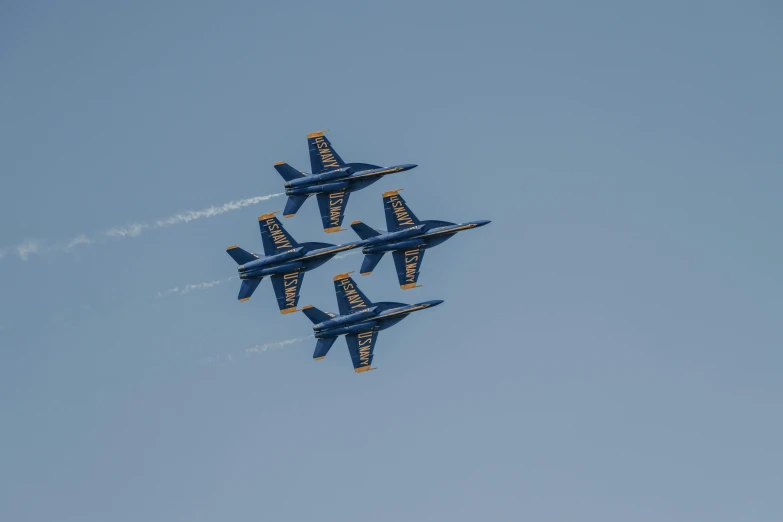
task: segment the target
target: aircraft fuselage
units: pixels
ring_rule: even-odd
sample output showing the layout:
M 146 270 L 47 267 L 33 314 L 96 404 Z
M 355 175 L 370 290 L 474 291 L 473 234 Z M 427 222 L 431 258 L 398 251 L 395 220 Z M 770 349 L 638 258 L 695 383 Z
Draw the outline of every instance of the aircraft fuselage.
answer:
M 437 246 L 451 237 L 458 232 L 483 226 L 491 222 L 487 220 L 480 220 L 459 224 L 431 227 L 425 222 L 417 226 L 367 239 L 361 242 L 363 254 L 380 254 L 397 250 L 420 249 L 425 249 Z
M 394 325 L 406 317 L 411 313 L 441 304 L 443 300 L 435 300 L 411 305 L 396 306 L 384 310 L 381 302 L 364 310 L 352 314 L 338 316 L 313 326 L 315 338 L 325 338 L 356 333 L 361 333 L 374 330 L 382 330 Z
M 333 192 L 345 190 L 351 190 L 351 187 L 360 183 L 389 174 L 405 171 L 417 167 L 412 164 L 405 164 L 391 167 L 386 167 L 352 172 L 353 168 L 348 166 L 319 174 L 312 175 L 285 182 L 285 192 L 287 196 L 304 195 Z
M 283 275 L 296 271 L 307 271 L 317 268 L 331 259 L 340 252 L 344 252 L 361 246 L 361 242 L 353 242 L 340 245 L 331 245 L 324 247 L 308 249 L 307 243 L 298 247 L 276 255 L 264 257 L 244 264 L 237 267 L 240 279 L 258 279 L 277 274 Z M 312 246 L 318 246 L 315 242 Z

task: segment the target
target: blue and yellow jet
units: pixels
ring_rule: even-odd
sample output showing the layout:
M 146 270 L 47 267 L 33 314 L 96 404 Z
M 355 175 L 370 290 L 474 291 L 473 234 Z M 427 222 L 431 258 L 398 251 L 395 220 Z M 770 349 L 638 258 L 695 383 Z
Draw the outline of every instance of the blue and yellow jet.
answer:
M 234 245 L 228 247 L 227 252 L 238 265 L 239 277 L 242 281 L 238 297 L 239 301 L 243 302 L 248 300 L 264 277 L 270 276 L 281 314 L 295 313 L 302 284 L 304 273 L 320 266 L 337 254 L 359 247 L 361 242 L 356 242 L 337 245 L 315 242 L 297 243 L 275 216 L 276 212 L 260 215 L 258 219 L 265 256 L 261 258 Z
M 388 232 L 384 233 L 372 228 L 360 221 L 355 221 L 350 225 L 362 240 L 362 251 L 365 255 L 361 268 L 361 276 L 369 275 L 380 261 L 386 252 L 392 252 L 400 287 L 405 290 L 416 288 L 425 249 L 437 246 L 461 231 L 480 227 L 490 223 L 489 219 L 456 224 L 448 222 L 432 220 L 420 221 L 398 193 L 399 189 L 383 193 L 383 200 Z
M 311 165 L 312 176 L 297 170 L 284 162 L 275 163 L 275 168 L 285 181 L 285 192 L 289 197 L 283 213 L 286 218 L 293 217 L 310 195 L 316 195 L 325 232 L 330 233 L 340 231 L 348 199 L 351 192 L 360 190 L 374 183 L 385 175 L 412 169 L 418 165 L 408 164 L 386 167 L 360 163 L 344 163 L 324 134 L 324 130 L 307 135 Z
M 345 335 L 355 372 L 360 373 L 375 369 L 371 367 L 378 332 L 396 324 L 413 312 L 437 306 L 444 301 L 438 300 L 429 301 L 411 305 L 403 303 L 389 302 L 372 303 L 360 290 L 348 272 L 333 277 L 340 315 L 336 316 L 309 305 L 302 308 L 303 313 L 313 322 L 314 336 L 318 339 L 313 357 L 317 361 L 325 357 L 338 336 Z

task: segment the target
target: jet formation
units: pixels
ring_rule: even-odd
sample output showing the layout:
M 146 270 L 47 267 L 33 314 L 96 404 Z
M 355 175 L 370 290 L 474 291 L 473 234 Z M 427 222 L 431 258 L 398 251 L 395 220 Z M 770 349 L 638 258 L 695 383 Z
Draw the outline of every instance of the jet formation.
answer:
M 305 273 L 319 267 L 341 253 L 360 248 L 364 256 L 360 271 L 363 276 L 370 275 L 386 253 L 391 251 L 400 288 L 409 290 L 417 287 L 424 251 L 442 243 L 459 232 L 483 226 L 491 221 L 483 220 L 460 223 L 432 220 L 419 220 L 396 189 L 382 194 L 387 231 L 377 230 L 360 221 L 352 222 L 351 227 L 360 239 L 349 243 L 337 244 L 314 242 L 297 243 L 275 216 L 279 211 L 259 215 L 258 220 L 264 252 L 262 257 L 233 245 L 227 248 L 227 252 L 236 263 L 241 285 L 237 299 L 242 302 L 249 300 L 263 279 L 270 277 L 281 314 L 296 312 Z M 342 231 L 341 226 L 350 193 L 365 188 L 386 175 L 415 168 L 414 163 L 385 167 L 362 163 L 344 163 L 322 131 L 307 135 L 312 174 L 308 175 L 283 162 L 276 163 L 275 168 L 285 181 L 285 192 L 289 196 L 283 215 L 292 218 L 309 196 L 316 194 L 324 231 L 330 233 Z M 340 315 L 324 312 L 309 304 L 300 310 L 313 322 L 314 337 L 318 339 L 313 358 L 321 361 L 339 336 L 345 335 L 355 372 L 362 373 L 376 368 L 371 367 L 378 332 L 396 324 L 412 313 L 439 305 L 441 300 L 427 301 L 411 305 L 397 302 L 371 302 L 360 290 L 348 272 L 333 277 Z

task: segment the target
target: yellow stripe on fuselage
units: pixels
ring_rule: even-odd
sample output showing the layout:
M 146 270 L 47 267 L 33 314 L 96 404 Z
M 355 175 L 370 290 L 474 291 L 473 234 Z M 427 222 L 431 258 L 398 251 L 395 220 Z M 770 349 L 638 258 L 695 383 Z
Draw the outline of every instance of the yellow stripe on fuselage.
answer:
M 391 168 L 389 169 L 381 170 L 359 175 L 349 177 L 348 180 L 363 177 L 373 176 L 380 175 L 397 172 L 401 170 L 400 168 Z
M 394 312 L 387 314 L 378 316 L 377 319 L 381 320 L 395 315 L 404 314 L 419 310 L 426 308 L 426 306 L 420 305 L 419 306 L 415 306 L 411 308 Z
M 423 234 L 422 237 L 434 236 L 442 234 L 447 233 L 455 232 L 468 229 L 475 227 L 474 223 L 469 225 L 465 225 L 454 228 L 440 230 Z
M 323 251 L 315 253 L 312 253 L 302 257 L 301 259 L 307 259 L 319 256 L 342 251 L 350 249 L 357 248 L 356 246 L 352 245 L 341 247 L 337 247 L 333 249 L 327 251 Z

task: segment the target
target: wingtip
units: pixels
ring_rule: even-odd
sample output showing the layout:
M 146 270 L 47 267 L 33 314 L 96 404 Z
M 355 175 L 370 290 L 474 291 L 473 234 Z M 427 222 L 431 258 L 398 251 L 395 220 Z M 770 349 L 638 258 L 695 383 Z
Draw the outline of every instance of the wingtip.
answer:
M 286 162 L 280 161 L 274 164 L 275 166 L 284 165 L 286 164 Z
M 308 139 L 323 136 L 325 132 L 328 132 L 328 129 L 323 129 L 325 130 L 322 130 L 310 133 L 307 136 Z
M 303 307 L 302 310 L 304 310 L 308 309 L 313 308 L 313 305 L 307 305 Z
M 249 300 L 251 298 L 247 297 L 245 298 L 239 299 L 239 302 L 245 302 Z
M 394 195 L 398 195 L 398 192 L 405 189 L 400 188 L 394 190 L 388 191 L 384 193 L 383 193 L 382 197 L 388 197 Z
M 351 223 L 351 225 L 355 225 L 360 224 L 363 222 L 360 220 L 356 220 Z
M 258 221 L 262 221 L 268 219 L 269 219 L 281 211 L 277 210 L 272 212 L 263 214 L 258 217 Z
M 280 310 L 281 314 L 290 314 L 298 311 L 294 306 L 293 308 L 289 308 Z
M 321 356 L 319 357 L 314 357 L 314 360 L 319 361 L 324 359 L 325 357 L 326 356 Z
M 412 284 L 408 284 L 400 285 L 400 287 L 401 289 L 406 290 L 415 288 L 418 286 L 414 283 L 410 283 Z
M 338 226 L 339 227 L 334 227 L 326 228 L 323 230 L 327 233 L 333 233 L 342 231 L 346 230 Z
M 353 271 L 349 271 L 351 272 L 342 273 L 335 276 L 334 277 L 333 279 L 334 281 L 338 281 L 346 278 L 350 276 L 348 275 L 354 273 Z
M 363 366 L 365 367 L 356 368 L 354 369 L 356 373 L 361 373 L 373 370 L 375 370 L 378 368 L 367 366 Z

